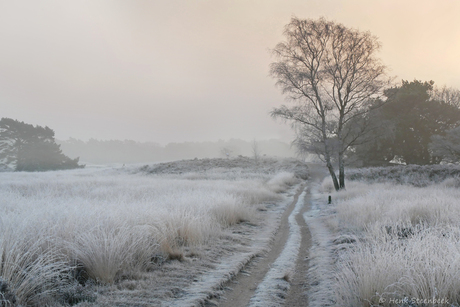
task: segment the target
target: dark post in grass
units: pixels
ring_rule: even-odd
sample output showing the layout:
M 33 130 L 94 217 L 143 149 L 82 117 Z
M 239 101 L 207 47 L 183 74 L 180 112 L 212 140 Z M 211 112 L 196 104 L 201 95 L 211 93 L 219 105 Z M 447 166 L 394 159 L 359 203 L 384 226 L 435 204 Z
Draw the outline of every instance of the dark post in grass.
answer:
M 332 198 L 330 194 L 328 197 L 328 204 L 331 204 L 332 200 Z

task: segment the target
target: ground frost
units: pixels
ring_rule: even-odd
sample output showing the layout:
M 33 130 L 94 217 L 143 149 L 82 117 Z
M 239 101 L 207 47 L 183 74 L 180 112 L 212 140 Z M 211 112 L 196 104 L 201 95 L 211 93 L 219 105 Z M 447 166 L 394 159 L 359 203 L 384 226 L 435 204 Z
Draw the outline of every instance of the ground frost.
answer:
M 306 278 L 310 284 L 308 292 L 309 302 L 309 306 L 313 307 L 334 306 L 334 285 L 333 274 L 334 270 L 333 247 L 332 243 L 333 239 L 333 235 L 330 231 L 324 224 L 322 216 L 327 215 L 326 199 L 318 191 L 318 186 L 314 185 L 311 190 L 312 195 L 311 208 L 308 212 L 304 213 L 304 218 L 309 228 L 312 239 L 312 246 L 310 250 L 310 258 L 308 275 Z
M 295 217 L 300 211 L 305 202 L 306 190 L 299 197 L 295 207 L 288 219 L 290 229 L 289 238 L 281 254 L 273 264 L 271 268 L 263 280 L 258 286 L 254 295 L 251 299 L 249 307 L 271 307 L 282 306 L 286 295 L 290 286 L 289 279 L 293 274 L 301 243 L 301 236 L 300 227 L 296 222 Z

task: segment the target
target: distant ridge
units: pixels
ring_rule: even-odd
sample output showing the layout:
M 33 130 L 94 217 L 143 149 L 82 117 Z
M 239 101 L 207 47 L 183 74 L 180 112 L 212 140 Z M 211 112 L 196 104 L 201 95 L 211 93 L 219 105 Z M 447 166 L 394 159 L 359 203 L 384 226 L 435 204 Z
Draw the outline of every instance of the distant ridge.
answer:
M 80 157 L 80 161 L 84 163 L 104 164 L 109 163 L 139 163 L 162 162 L 199 158 L 199 159 L 224 157 L 223 152 L 224 149 L 229 152 L 229 157 L 245 156 L 249 157 L 253 156 L 253 141 L 246 141 L 238 139 L 231 139 L 227 141 L 220 140 L 215 142 L 194 142 L 172 143 L 162 146 L 157 143 L 151 142 L 138 142 L 130 140 L 100 140 L 92 139 L 85 141 L 71 138 L 64 141 L 56 140 L 61 146 L 62 152 L 71 157 Z M 260 156 L 279 157 L 296 157 L 295 149 L 290 146 L 287 142 L 275 139 L 256 141 Z

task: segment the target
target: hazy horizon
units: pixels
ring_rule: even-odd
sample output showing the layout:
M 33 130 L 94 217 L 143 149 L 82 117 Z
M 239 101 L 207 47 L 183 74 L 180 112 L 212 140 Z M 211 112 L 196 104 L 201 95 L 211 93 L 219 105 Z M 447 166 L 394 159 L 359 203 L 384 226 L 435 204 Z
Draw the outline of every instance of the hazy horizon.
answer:
M 434 1 L 356 0 L 283 0 L 231 0 L 209 1 L 200 0 L 126 1 L 26 1 L 0 1 L 0 105 L 3 111 L 0 117 L 8 117 L 36 125 L 48 126 L 55 131 L 57 139 L 65 140 L 71 137 L 85 141 L 91 138 L 103 140 L 117 139 L 164 144 L 175 142 L 202 142 L 233 139 L 253 140 L 280 139 L 289 142 L 293 134 L 288 125 L 269 118 L 270 109 L 286 102 L 268 75 L 269 65 L 273 60 L 268 51 L 283 39 L 283 28 L 293 16 L 300 18 L 326 18 L 363 31 L 370 31 L 382 44 L 380 57 L 396 80 L 434 80 L 436 85 L 460 88 L 460 25 L 456 20 L 460 12 L 460 2 L 455 0 Z

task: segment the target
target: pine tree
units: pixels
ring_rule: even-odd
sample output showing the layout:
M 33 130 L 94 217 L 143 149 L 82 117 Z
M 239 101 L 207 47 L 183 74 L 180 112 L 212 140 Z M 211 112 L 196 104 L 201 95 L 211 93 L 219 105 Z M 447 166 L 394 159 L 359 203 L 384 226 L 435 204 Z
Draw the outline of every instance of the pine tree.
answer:
M 8 118 L 2 118 L 0 121 L 0 162 L 3 167 L 13 169 L 16 171 L 42 171 L 64 169 L 71 169 L 85 167 L 78 164 L 79 158 L 72 159 L 63 154 L 60 148 L 60 145 L 56 144 L 54 137 L 54 131 L 48 127 L 35 126 L 21 122 Z

